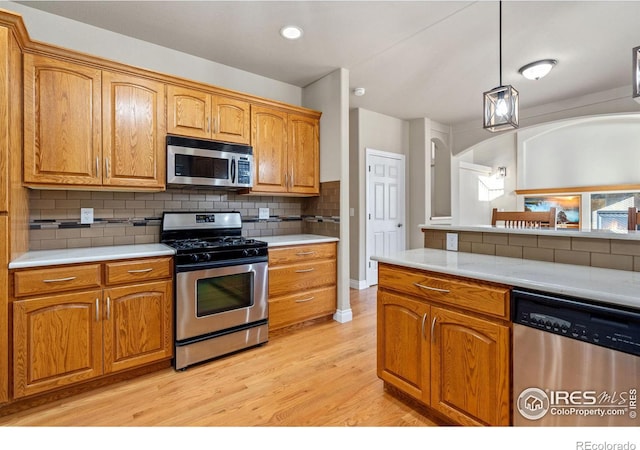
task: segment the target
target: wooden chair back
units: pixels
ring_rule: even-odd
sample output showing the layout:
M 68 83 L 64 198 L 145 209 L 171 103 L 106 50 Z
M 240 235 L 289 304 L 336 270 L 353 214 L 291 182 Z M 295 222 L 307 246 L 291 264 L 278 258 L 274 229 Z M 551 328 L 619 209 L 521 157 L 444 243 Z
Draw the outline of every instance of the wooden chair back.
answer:
M 495 207 L 492 212 L 492 220 L 491 224 L 494 226 L 499 222 L 503 222 L 505 227 L 533 228 L 550 227 L 555 228 L 557 221 L 557 209 L 553 207 L 548 211 L 499 211 Z
M 637 227 L 640 222 L 640 211 L 639 213 L 637 207 L 629 207 L 628 212 L 628 230 L 637 230 Z

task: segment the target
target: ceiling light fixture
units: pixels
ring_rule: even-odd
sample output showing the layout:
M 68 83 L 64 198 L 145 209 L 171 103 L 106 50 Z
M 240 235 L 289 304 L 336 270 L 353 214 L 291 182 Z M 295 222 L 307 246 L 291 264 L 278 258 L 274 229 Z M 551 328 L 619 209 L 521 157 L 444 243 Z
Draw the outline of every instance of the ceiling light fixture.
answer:
M 484 93 L 484 117 L 483 128 L 493 132 L 500 131 L 512 128 L 518 128 L 518 91 L 510 85 L 502 86 L 502 0 L 499 3 L 499 67 L 500 85 L 493 89 Z
M 548 74 L 553 68 L 557 64 L 557 60 L 551 59 L 545 59 L 530 63 L 520 68 L 518 72 L 526 78 L 530 80 L 538 80 L 542 78 Z
M 353 92 L 355 96 L 364 96 L 366 91 L 365 92 L 365 88 L 361 87 L 358 87 L 353 89 Z
M 298 26 L 288 25 L 290 26 L 285 26 L 281 28 L 280 32 L 281 36 L 285 38 L 290 40 L 294 40 L 298 39 L 302 36 L 303 32 L 301 28 L 297 27 Z
M 636 101 L 640 102 L 640 46 L 633 48 L 633 97 Z

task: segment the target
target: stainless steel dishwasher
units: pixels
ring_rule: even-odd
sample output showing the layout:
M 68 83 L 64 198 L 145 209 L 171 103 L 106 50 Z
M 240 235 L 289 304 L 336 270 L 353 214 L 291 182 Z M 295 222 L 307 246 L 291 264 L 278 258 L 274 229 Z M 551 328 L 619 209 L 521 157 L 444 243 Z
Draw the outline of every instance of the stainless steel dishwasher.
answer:
M 637 393 L 640 386 L 640 309 L 627 308 L 552 294 L 515 289 L 512 296 L 513 344 L 513 426 L 639 426 Z

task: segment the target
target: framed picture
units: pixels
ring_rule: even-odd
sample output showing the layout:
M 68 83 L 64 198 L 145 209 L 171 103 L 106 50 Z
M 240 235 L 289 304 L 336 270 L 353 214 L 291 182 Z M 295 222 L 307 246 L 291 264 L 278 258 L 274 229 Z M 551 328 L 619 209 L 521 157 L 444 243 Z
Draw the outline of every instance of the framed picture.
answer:
M 552 207 L 557 208 L 557 224 L 559 227 L 574 228 L 580 228 L 580 213 L 581 195 L 551 195 L 547 196 L 524 197 L 524 207 L 525 211 L 547 211 Z

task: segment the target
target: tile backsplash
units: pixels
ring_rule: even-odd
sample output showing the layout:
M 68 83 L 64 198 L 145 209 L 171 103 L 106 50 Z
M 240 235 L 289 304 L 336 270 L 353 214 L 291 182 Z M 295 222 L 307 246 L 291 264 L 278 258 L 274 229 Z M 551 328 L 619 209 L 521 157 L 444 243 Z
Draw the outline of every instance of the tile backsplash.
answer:
M 159 242 L 160 224 L 163 211 L 239 211 L 243 219 L 243 236 L 251 237 L 306 233 L 320 234 L 338 237 L 339 227 L 339 182 L 321 183 L 321 196 L 310 198 L 267 196 L 248 196 L 222 191 L 171 189 L 155 193 L 94 191 L 30 190 L 30 250 L 39 250 L 151 243 Z M 94 224 L 80 224 L 80 208 L 94 208 Z M 259 208 L 269 208 L 270 219 L 258 219 Z

